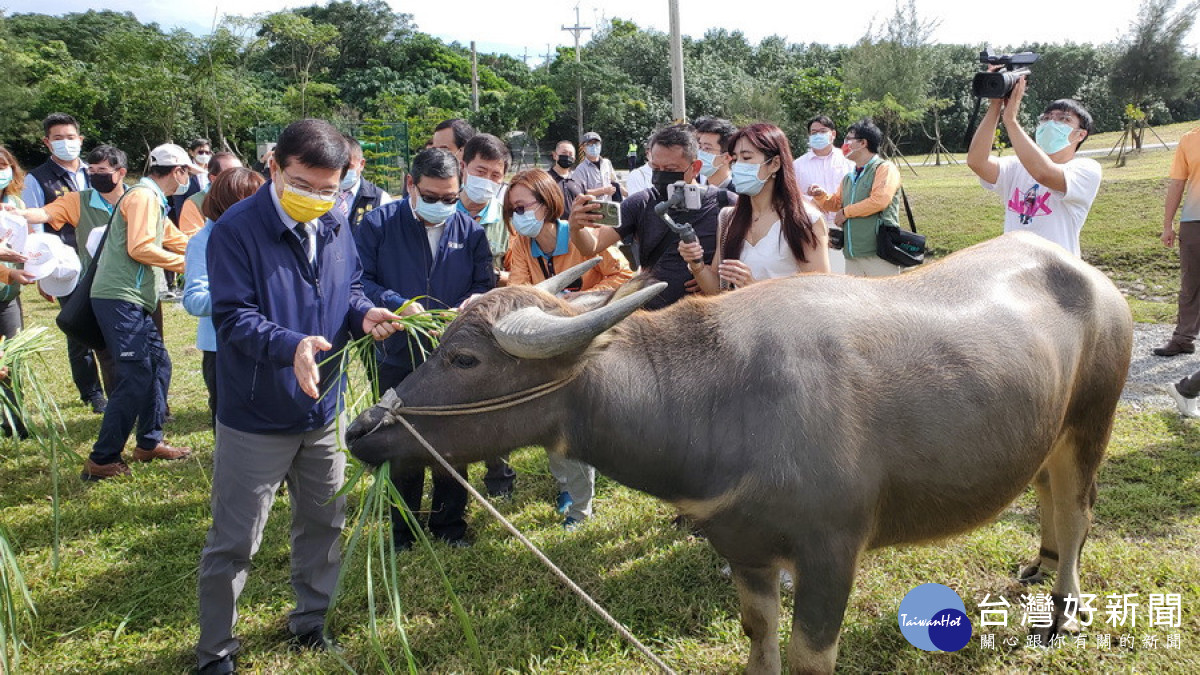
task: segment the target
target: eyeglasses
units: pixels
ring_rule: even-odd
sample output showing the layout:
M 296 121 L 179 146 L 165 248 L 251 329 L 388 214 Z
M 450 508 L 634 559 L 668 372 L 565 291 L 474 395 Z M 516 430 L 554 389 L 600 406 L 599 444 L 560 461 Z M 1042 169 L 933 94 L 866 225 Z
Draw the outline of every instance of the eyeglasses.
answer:
M 1075 126 L 1078 126 L 1078 121 L 1073 115 L 1059 111 L 1053 111 L 1040 115 L 1039 122 L 1044 122 L 1053 121 Z
M 512 209 L 515 214 L 524 215 L 527 210 L 531 212 L 537 209 L 541 204 L 535 201 L 529 204 L 524 204 L 520 205 L 514 204 Z
M 458 202 L 458 195 L 444 197 L 430 196 L 423 193 L 417 188 L 417 194 L 424 203 L 429 204 L 433 204 L 440 202 L 445 205 L 452 205 Z
M 338 188 L 333 188 L 325 190 L 313 190 L 310 185 L 299 186 L 294 183 L 292 178 L 281 169 L 279 174 L 285 179 L 284 182 L 285 187 L 289 188 L 301 196 L 314 197 L 327 201 L 331 201 L 335 200 L 339 192 Z
M 859 140 L 862 140 L 856 137 L 846 136 L 843 139 L 844 143 L 846 143 Z

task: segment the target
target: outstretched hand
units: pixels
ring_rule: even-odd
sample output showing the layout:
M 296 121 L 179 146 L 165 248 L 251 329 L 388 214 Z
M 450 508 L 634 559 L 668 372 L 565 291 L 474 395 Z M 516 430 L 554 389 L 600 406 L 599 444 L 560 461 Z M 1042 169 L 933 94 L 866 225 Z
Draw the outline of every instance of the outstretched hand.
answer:
M 319 398 L 320 373 L 315 356 L 316 352 L 331 350 L 332 346 L 323 336 L 306 336 L 298 345 L 295 353 L 293 367 L 296 378 L 302 390 L 313 399 Z

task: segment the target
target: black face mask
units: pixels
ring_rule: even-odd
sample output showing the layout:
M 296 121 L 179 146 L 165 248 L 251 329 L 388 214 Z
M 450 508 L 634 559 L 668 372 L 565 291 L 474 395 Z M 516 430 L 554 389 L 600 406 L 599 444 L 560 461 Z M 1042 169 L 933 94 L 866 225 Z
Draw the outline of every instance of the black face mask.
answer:
M 109 174 L 89 174 L 89 180 L 91 187 L 102 193 L 108 193 L 113 191 L 117 185 L 115 174 L 107 173 Z
M 569 168 L 573 163 L 572 158 L 568 155 L 558 155 L 556 161 L 557 165 L 562 168 Z
M 652 170 L 651 181 L 658 195 L 660 201 L 665 201 L 667 198 L 667 186 L 679 182 L 684 181 L 685 172 L 675 171 L 670 171 Z

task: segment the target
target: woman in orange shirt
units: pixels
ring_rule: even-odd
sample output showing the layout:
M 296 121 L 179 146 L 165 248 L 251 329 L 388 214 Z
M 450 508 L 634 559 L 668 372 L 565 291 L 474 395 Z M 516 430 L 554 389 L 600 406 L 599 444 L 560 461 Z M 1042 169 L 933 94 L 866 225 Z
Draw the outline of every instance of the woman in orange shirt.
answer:
M 567 223 L 558 219 L 564 208 L 563 193 L 551 176 L 542 169 L 531 169 L 516 174 L 511 181 L 503 202 L 503 219 L 517 234 L 510 239 L 507 255 L 510 285 L 535 284 L 588 259 L 571 243 Z M 570 291 L 615 290 L 632 277 L 632 271 L 620 251 L 610 248 L 600 253 L 601 262 L 582 277 Z

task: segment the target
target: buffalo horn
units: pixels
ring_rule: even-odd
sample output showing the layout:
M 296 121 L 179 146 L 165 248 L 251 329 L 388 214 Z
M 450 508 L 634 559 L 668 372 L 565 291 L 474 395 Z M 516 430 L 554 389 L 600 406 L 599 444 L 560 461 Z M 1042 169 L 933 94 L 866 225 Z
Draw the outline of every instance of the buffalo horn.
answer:
M 557 295 L 597 265 L 600 261 L 601 257 L 595 257 L 559 273 L 539 283 L 534 286 L 553 295 Z
M 493 327 L 492 332 L 501 348 L 508 353 L 519 358 L 534 359 L 544 359 L 585 347 L 597 336 L 622 320 L 666 288 L 666 283 L 658 282 L 595 310 L 571 317 L 555 316 L 535 307 L 527 307 L 513 312 L 501 318 Z

